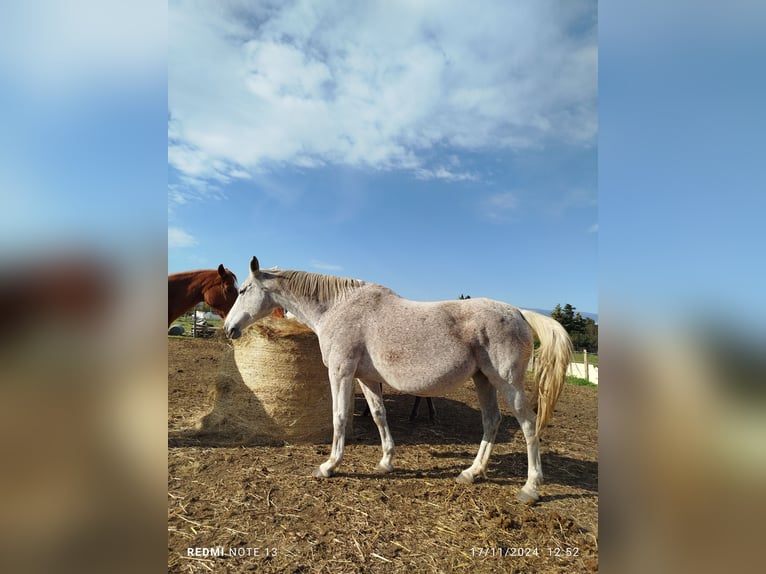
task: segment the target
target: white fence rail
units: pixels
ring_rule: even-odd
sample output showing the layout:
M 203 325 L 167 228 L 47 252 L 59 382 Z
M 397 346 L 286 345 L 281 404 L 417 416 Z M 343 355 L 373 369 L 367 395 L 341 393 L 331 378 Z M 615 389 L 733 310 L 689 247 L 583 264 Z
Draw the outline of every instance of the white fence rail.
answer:
M 587 380 L 591 383 L 598 385 L 598 367 L 591 364 L 586 365 L 585 363 L 575 362 L 571 362 L 567 370 L 567 376 L 571 376 Z M 528 367 L 528 371 L 534 371 L 534 356 L 530 361 Z
M 567 375 L 587 380 L 592 383 L 598 385 L 598 366 L 587 365 L 587 370 L 584 363 L 571 362 L 567 371 Z

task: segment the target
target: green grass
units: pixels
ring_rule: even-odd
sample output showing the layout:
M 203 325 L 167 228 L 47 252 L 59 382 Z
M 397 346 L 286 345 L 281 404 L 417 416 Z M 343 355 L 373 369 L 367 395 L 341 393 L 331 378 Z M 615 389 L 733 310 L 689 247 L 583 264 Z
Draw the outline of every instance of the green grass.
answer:
M 588 357 L 588 364 L 593 366 L 598 367 L 598 355 L 590 354 L 589 352 Z M 583 352 L 574 352 L 572 362 L 583 363 Z
M 599 386 L 584 379 L 572 376 L 567 376 L 565 380 L 567 383 L 572 384 L 579 386 L 594 387 Z

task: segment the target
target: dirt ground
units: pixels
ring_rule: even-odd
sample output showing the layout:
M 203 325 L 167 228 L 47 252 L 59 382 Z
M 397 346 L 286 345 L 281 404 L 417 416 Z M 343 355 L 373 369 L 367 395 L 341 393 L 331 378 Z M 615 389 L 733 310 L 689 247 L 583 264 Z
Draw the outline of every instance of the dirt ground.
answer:
M 357 393 L 353 434 L 337 476 L 330 479 L 314 479 L 310 473 L 329 456 L 329 445 L 246 446 L 194 434 L 195 423 L 212 407 L 210 393 L 226 343 L 220 336 L 206 340 L 177 337 L 168 338 L 168 418 L 169 440 L 168 477 L 168 572 L 451 572 L 594 572 L 598 570 L 598 471 L 597 388 L 566 385 L 542 442 L 541 453 L 546 482 L 541 488 L 541 502 L 530 508 L 514 498 L 526 479 L 527 461 L 523 437 L 515 420 L 503 406 L 504 418 L 486 478 L 468 486 L 455 483 L 455 477 L 473 462 L 481 436 L 481 417 L 475 392 L 470 381 L 444 398 L 434 399 L 438 420 L 431 425 L 424 401 L 417 421 L 408 421 L 414 398 L 384 389 L 389 423 L 397 447 L 392 474 L 380 476 L 371 472 L 381 455 L 378 431 L 370 418 L 362 416 L 365 404 L 361 393 Z

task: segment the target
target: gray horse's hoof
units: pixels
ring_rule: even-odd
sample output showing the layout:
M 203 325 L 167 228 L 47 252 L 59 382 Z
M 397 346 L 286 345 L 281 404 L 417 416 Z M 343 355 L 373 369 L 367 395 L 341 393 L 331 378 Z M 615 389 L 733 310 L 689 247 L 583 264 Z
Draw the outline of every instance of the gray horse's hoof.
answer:
M 332 476 L 333 474 L 332 472 L 326 473 L 328 474 L 323 473 L 321 467 L 318 467 L 314 472 L 313 470 L 312 476 L 316 478 L 328 478 Z
M 456 478 L 456 482 L 460 484 L 471 484 L 474 482 L 474 478 L 471 474 L 466 471 L 462 471 Z
M 521 489 L 517 495 L 517 499 L 523 503 L 530 506 L 536 504 L 539 500 L 539 495 L 535 494 L 530 494 Z
M 377 474 L 387 474 L 393 471 L 393 466 L 385 466 L 379 463 L 379 465 L 378 463 L 373 471 Z

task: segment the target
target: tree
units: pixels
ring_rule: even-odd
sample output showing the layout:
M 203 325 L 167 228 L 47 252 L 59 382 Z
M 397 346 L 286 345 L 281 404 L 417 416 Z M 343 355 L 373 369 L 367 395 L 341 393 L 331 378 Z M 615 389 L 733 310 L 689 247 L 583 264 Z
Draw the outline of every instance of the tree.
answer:
M 592 353 L 598 353 L 598 327 L 594 320 L 590 318 L 583 318 L 579 312 L 575 314 L 575 307 L 567 303 L 563 308 L 557 304 L 550 316 L 561 323 L 571 338 L 574 348 L 578 351 L 584 349 Z
M 465 295 L 461 294 L 459 298 L 459 300 L 464 300 L 472 298 L 469 296 L 471 295 Z

